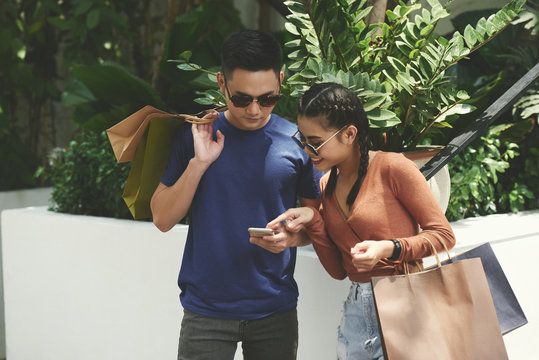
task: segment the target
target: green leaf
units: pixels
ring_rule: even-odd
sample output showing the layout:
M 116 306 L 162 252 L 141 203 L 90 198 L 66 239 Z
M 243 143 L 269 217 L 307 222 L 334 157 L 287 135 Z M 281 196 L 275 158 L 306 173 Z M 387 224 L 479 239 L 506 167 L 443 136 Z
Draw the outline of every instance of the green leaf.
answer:
M 65 90 L 62 94 L 62 103 L 67 106 L 77 106 L 81 104 L 95 101 L 96 99 L 92 93 L 88 89 L 84 84 L 76 79 L 75 79 L 69 83 Z
M 181 52 L 180 55 L 179 54 L 178 59 L 183 60 L 186 62 L 188 62 L 190 59 L 192 55 L 192 51 L 188 50 Z
M 430 24 L 421 29 L 420 34 L 421 37 L 425 37 L 434 29 L 434 25 Z
M 365 19 L 370 13 L 373 7 L 374 6 L 369 6 L 362 10 L 358 13 L 356 15 L 353 22 L 354 24 L 358 24 L 361 20 Z M 389 21 L 389 16 L 388 19 Z
M 476 36 L 475 31 L 472 26 L 468 24 L 465 29 L 464 32 L 464 38 L 468 47 L 471 48 L 478 42 L 478 40 Z
M 194 99 L 194 103 L 195 102 L 202 105 L 209 105 L 213 106 L 214 105 L 214 101 L 213 100 L 209 98 L 204 97 L 202 98 L 198 98 Z
M 387 58 L 389 62 L 393 67 L 396 71 L 400 72 L 404 72 L 406 71 L 406 67 L 401 61 L 394 57 L 389 56 L 388 58 Z
M 415 49 L 411 51 L 409 55 L 409 59 L 414 60 L 420 55 L 421 51 L 419 49 Z
M 470 98 L 470 97 L 466 91 L 464 90 L 459 90 L 456 95 L 458 99 L 462 100 L 466 100 Z
M 400 119 L 397 118 L 394 112 L 384 109 L 380 109 L 376 108 L 366 113 L 370 121 L 390 121 L 396 123 L 394 124 L 400 123 Z
M 177 68 L 184 71 L 196 71 L 201 69 L 201 66 L 196 64 L 190 63 L 183 63 L 177 65 Z
M 396 76 L 398 83 L 403 89 L 411 95 L 412 95 L 413 92 L 412 87 L 415 85 L 412 79 L 409 78 L 407 74 L 403 73 L 397 73 Z
M 409 56 L 410 53 L 413 49 L 414 48 L 405 42 L 397 40 L 395 43 L 395 44 L 398 50 L 406 56 Z
M 442 110 L 442 114 L 436 119 L 436 122 L 443 122 L 448 116 L 453 115 L 459 114 L 460 115 L 469 113 L 475 110 L 477 108 L 476 107 L 470 104 L 458 104 L 446 110 Z
M 390 10 L 386 10 L 386 15 L 389 22 L 391 23 L 395 21 L 400 17 L 392 11 Z
M 387 100 L 387 96 L 383 94 L 379 94 L 381 95 L 370 96 L 367 100 L 363 105 L 364 111 L 368 112 L 374 109 L 382 104 Z
M 297 40 L 288 41 L 288 42 L 284 44 L 284 46 L 289 48 L 293 48 L 297 47 L 301 45 L 301 40 L 299 39 L 295 39 Z
M 158 108 L 164 108 L 164 104 L 156 90 L 149 84 L 143 80 L 131 74 L 122 67 L 117 64 L 110 62 L 104 62 L 103 64 L 87 66 L 81 65 L 73 66 L 72 71 L 73 75 L 86 86 L 96 99 L 107 99 L 111 105 L 115 105 L 130 104 L 135 107 L 143 105 L 151 105 Z
M 439 128 L 452 128 L 451 124 L 447 123 L 449 122 L 441 121 L 443 122 L 435 122 L 433 125 L 434 127 Z
M 425 57 L 420 57 L 418 61 L 420 70 L 426 77 L 430 79 L 433 76 L 434 72 L 435 66 L 430 63 Z
M 75 14 L 74 12 L 75 17 L 81 15 L 85 13 L 90 9 L 92 5 L 92 1 L 90 0 L 81 0 L 83 1 L 79 1 L 78 4 L 77 8 L 75 10 Z
M 92 9 L 88 14 L 86 20 L 86 24 L 88 29 L 90 30 L 94 28 L 99 24 L 100 18 L 100 11 L 97 9 Z
M 286 22 L 285 25 L 284 24 L 286 30 L 293 35 L 299 36 L 300 34 L 297 29 L 292 23 L 288 22 Z

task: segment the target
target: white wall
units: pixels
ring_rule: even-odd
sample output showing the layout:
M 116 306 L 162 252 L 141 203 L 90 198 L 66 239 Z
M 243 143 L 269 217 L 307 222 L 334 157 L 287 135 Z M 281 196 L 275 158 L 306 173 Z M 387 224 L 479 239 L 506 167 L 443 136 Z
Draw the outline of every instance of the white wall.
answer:
M 3 210 L 33 206 L 48 205 L 52 189 L 48 187 L 46 188 L 42 188 L 8 191 L 4 191 L 0 192 L 0 214 Z M 0 359 L 6 358 L 5 326 L 4 305 L 4 296 L 2 276 L 2 259 L 1 246 L 0 249 Z M 1 234 L 1 222 L 0 225 L 0 244 L 2 239 Z
M 182 312 L 180 306 L 176 281 L 187 228 L 179 225 L 166 234 L 160 233 L 151 223 L 57 214 L 34 208 L 3 211 L 2 217 L 7 343 L 8 360 L 36 359 L 40 360 L 175 359 Z M 539 290 L 529 284 L 535 284 L 535 262 L 526 255 L 539 253 L 539 211 L 510 215 L 501 215 L 463 220 L 452 224 L 458 239 L 457 252 L 489 239 L 530 323 L 504 337 L 511 360 L 527 359 L 535 350 L 530 339 L 539 338 L 539 310 L 535 308 Z M 296 276 L 300 290 L 299 307 L 300 337 L 298 355 L 299 360 L 335 359 L 336 328 L 340 320 L 341 305 L 347 295 L 348 281 L 336 281 L 327 276 L 311 248 L 302 248 L 298 253 Z M 236 359 L 242 358 L 238 351 Z
M 151 223 L 52 213 L 42 208 L 26 208 L 2 212 L 5 296 L 8 359 L 68 360 L 175 359 L 182 313 L 176 281 L 187 230 L 186 226 L 178 225 L 167 233 L 161 233 Z M 340 315 L 341 300 L 346 296 L 348 283 L 333 281 L 325 272 L 312 251 L 303 251 L 298 258 L 297 275 L 301 280 L 299 305 L 300 327 L 300 359 L 328 359 L 334 356 L 334 339 Z M 334 296 L 321 297 L 320 293 Z M 237 359 L 243 358 L 238 350 Z
M 103 218 L 56 214 L 42 209 L 22 209 L 2 212 L 7 355 L 10 360 L 36 359 L 40 360 L 129 359 L 174 359 L 181 317 L 176 280 L 186 227 L 177 227 L 164 235 L 150 223 Z

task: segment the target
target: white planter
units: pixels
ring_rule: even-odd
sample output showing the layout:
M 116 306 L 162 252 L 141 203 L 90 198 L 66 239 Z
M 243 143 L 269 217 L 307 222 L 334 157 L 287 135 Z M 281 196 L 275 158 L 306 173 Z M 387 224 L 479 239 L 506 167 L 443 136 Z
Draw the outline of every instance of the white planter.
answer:
M 0 214 L 3 210 L 33 206 L 39 206 L 48 205 L 52 190 L 49 186 L 45 188 L 23 189 L 24 190 L 4 191 L 0 191 Z M 0 250 L 0 359 L 5 359 L 6 357 L 4 309 L 4 298 L 2 278 L 1 248 Z M 0 243 L 1 241 L 1 225 L 0 223 Z
M 59 214 L 47 211 L 43 208 L 7 210 L 2 213 L 7 354 L 8 360 L 62 360 L 175 359 L 182 312 L 176 282 L 187 231 L 187 226 L 178 225 L 165 235 L 158 231 L 151 223 Z M 504 337 L 511 360 L 527 359 L 536 351 L 529 340 L 539 336 L 539 312 L 535 306 L 539 291 L 529 284 L 535 284 L 535 262 L 523 260 L 522 253 L 539 253 L 539 211 L 509 215 L 500 215 L 462 220 L 452 224 L 458 241 L 455 253 L 485 241 L 490 240 L 522 307 L 530 323 Z M 325 272 L 310 246 L 298 250 L 296 277 L 300 292 L 298 311 L 300 330 L 298 360 L 325 360 L 335 358 L 336 332 L 349 282 L 332 280 Z M 243 358 L 238 350 L 236 359 Z
M 66 215 L 49 212 L 44 207 L 3 211 L 2 216 L 7 356 L 10 360 L 38 359 L 42 360 L 175 359 L 181 317 L 176 280 L 187 227 L 179 225 L 164 235 L 150 223 L 85 216 Z
M 178 225 L 166 233 L 161 233 L 152 223 L 85 216 L 66 215 L 47 211 L 43 208 L 7 210 L 2 214 L 6 319 L 7 358 L 11 360 L 40 359 L 63 360 L 174 359 L 176 355 L 182 309 L 178 298 L 179 290 L 176 283 L 187 232 L 187 226 Z M 334 357 L 336 333 L 342 302 L 347 292 L 348 283 L 335 281 L 321 267 L 313 249 L 300 249 L 297 264 L 297 275 L 300 288 L 299 310 L 300 330 L 299 359 L 326 359 Z M 236 359 L 242 359 L 241 351 L 237 351 Z

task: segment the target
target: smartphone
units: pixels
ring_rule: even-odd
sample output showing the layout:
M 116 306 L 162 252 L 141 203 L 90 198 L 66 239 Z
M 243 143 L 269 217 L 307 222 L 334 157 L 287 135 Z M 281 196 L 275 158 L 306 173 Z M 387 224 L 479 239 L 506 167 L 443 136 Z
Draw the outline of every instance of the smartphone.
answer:
M 251 237 L 262 237 L 268 235 L 273 235 L 274 233 L 272 229 L 266 228 L 256 228 L 252 227 L 247 229 Z

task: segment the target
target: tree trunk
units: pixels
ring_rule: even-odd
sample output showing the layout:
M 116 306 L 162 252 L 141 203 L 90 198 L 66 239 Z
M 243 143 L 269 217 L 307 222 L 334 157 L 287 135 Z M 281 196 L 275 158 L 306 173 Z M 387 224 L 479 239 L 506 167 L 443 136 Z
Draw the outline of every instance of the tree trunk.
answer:
M 152 86 L 161 94 L 162 98 L 165 98 L 164 93 L 164 84 L 163 80 L 160 76 L 160 66 L 165 48 L 167 39 L 172 26 L 177 16 L 190 11 L 197 6 L 203 3 L 205 0 L 168 0 L 168 5 L 167 18 L 159 53 L 155 66 L 152 78 Z
M 184 1 L 180 0 L 168 0 L 167 18 L 164 31 L 160 48 L 159 54 L 157 58 L 154 70 L 152 80 L 152 86 L 161 94 L 161 86 L 162 82 L 160 76 L 160 66 L 165 48 L 167 38 L 173 23 L 177 16 L 179 15 Z
M 385 14 L 387 7 L 388 0 L 368 0 L 366 6 L 373 6 L 371 11 L 366 20 L 367 25 L 377 23 L 383 23 L 385 20 Z

